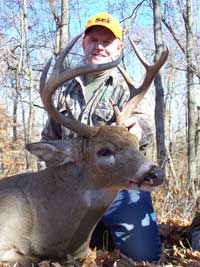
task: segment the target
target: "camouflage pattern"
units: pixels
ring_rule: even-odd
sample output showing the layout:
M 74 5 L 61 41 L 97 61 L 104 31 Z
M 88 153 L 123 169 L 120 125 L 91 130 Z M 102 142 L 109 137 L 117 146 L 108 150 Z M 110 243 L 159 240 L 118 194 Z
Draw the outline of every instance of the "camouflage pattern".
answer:
M 88 125 L 110 124 L 115 122 L 115 118 L 112 106 L 110 100 L 110 98 L 116 103 L 121 111 L 123 107 L 127 102 L 129 98 L 129 90 L 125 80 L 115 67 L 114 69 L 106 74 L 96 88 L 93 88 L 93 94 L 86 104 L 84 93 L 86 88 L 85 83 L 85 77 L 78 77 L 75 79 L 64 84 L 60 90 L 55 100 L 58 110 L 67 116 L 66 102 L 75 118 Z M 151 92 L 148 92 L 145 97 L 138 106 L 136 110 L 134 110 L 133 115 L 136 116 L 143 131 L 142 138 L 140 145 L 141 148 L 151 143 L 154 130 L 154 122 L 153 118 L 154 114 L 154 99 Z M 75 134 L 66 128 L 55 122 L 52 118 L 48 118 L 46 125 L 42 132 L 42 140 L 44 141 L 56 139 L 64 139 L 75 136 Z

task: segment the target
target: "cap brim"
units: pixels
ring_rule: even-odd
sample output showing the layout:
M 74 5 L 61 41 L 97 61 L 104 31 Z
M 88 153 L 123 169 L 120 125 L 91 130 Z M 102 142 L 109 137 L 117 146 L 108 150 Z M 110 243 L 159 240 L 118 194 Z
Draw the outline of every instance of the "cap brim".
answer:
M 90 26 L 85 30 L 85 34 L 88 34 L 92 28 L 97 27 L 95 26 L 100 26 L 105 28 L 109 30 L 111 33 L 112 31 L 112 33 L 115 37 L 121 39 L 117 36 L 116 35 L 110 28 L 105 25 L 100 24 L 96 24 L 91 26 Z

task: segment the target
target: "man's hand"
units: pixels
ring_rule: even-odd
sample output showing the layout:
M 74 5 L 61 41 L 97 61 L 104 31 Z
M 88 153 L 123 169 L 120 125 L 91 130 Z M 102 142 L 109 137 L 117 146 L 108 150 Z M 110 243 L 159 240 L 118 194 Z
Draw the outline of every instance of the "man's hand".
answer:
M 124 123 L 127 128 L 128 128 L 129 132 L 136 136 L 138 139 L 138 141 L 140 141 L 142 137 L 142 130 L 140 126 L 136 117 L 132 117 L 130 118 Z

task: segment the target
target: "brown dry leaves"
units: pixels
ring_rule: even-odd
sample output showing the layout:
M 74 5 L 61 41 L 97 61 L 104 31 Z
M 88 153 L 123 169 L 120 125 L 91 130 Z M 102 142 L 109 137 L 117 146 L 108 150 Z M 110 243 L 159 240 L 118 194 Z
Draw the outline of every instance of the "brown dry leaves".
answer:
M 162 257 L 158 266 L 185 266 L 189 267 L 191 266 L 196 267 L 200 267 L 200 251 L 192 251 L 187 230 L 189 225 L 191 224 L 191 220 L 185 220 L 181 219 L 177 218 L 163 220 L 160 222 L 161 236 L 162 241 L 164 248 Z
M 200 267 L 200 251 L 193 251 L 191 250 L 187 234 L 187 229 L 191 222 L 190 220 L 184 220 L 177 218 L 160 220 L 161 237 L 163 245 L 163 254 L 159 263 L 135 262 L 125 256 L 120 254 L 119 250 L 114 250 L 111 254 L 111 252 L 98 251 L 94 251 L 88 256 L 80 261 L 76 261 L 72 256 L 68 255 L 68 259 L 64 262 L 57 263 L 59 262 L 44 261 L 39 264 L 38 267 L 131 267 L 136 266 L 140 267 L 144 266 L 149 267 Z M 0 267 L 8 267 L 9 265 L 5 263 L 1 263 Z M 21 265 L 15 264 L 15 267 L 19 267 Z

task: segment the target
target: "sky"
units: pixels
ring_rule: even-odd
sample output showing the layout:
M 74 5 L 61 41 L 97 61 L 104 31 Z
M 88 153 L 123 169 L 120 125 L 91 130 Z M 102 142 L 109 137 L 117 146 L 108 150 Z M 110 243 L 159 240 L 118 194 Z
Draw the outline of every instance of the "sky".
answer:
M 79 0 L 75 1 L 71 1 L 70 14 L 70 39 L 84 30 L 84 26 L 88 18 L 102 11 L 107 11 L 120 20 L 125 19 L 121 26 L 129 29 L 129 32 L 134 39 L 139 40 L 139 45 L 145 57 L 148 54 L 150 62 L 152 62 L 154 49 L 154 40 L 152 28 L 153 21 L 152 18 L 152 10 L 147 6 L 147 1 L 143 1 L 141 8 L 137 10 L 134 8 L 143 0 L 103 0 L 99 1 L 89 0 Z M 41 66 L 45 62 L 45 58 L 49 58 L 52 53 L 52 48 L 55 42 L 55 23 L 53 23 L 53 18 L 49 7 L 48 0 L 26 0 L 29 4 L 28 17 L 30 25 L 29 34 L 32 39 L 31 43 L 35 45 L 36 50 L 32 52 L 32 56 L 36 58 L 37 62 L 41 62 Z M 17 30 L 14 32 L 12 28 L 12 24 L 15 18 L 15 25 L 20 25 L 20 12 L 18 3 L 19 3 L 23 0 L 2 0 L 0 3 L 0 19 L 1 25 L 6 25 L 6 27 L 1 27 L 0 34 L 5 32 L 6 38 L 10 34 L 8 38 L 8 45 L 10 45 L 11 35 L 13 39 L 13 44 L 15 44 Z M 130 51 L 127 58 L 130 63 L 128 66 L 130 73 L 135 75 L 135 77 L 141 77 L 141 65 L 136 63 L 135 59 L 134 52 Z M 0 42 L 0 48 L 5 47 L 5 43 Z M 167 2 L 171 0 L 161 1 L 163 2 Z M 17 36 L 18 40 L 20 40 L 20 36 Z M 169 46 L 174 46 L 170 42 Z M 182 87 L 178 86 L 182 91 Z M 127 43 L 127 38 L 124 39 Z

